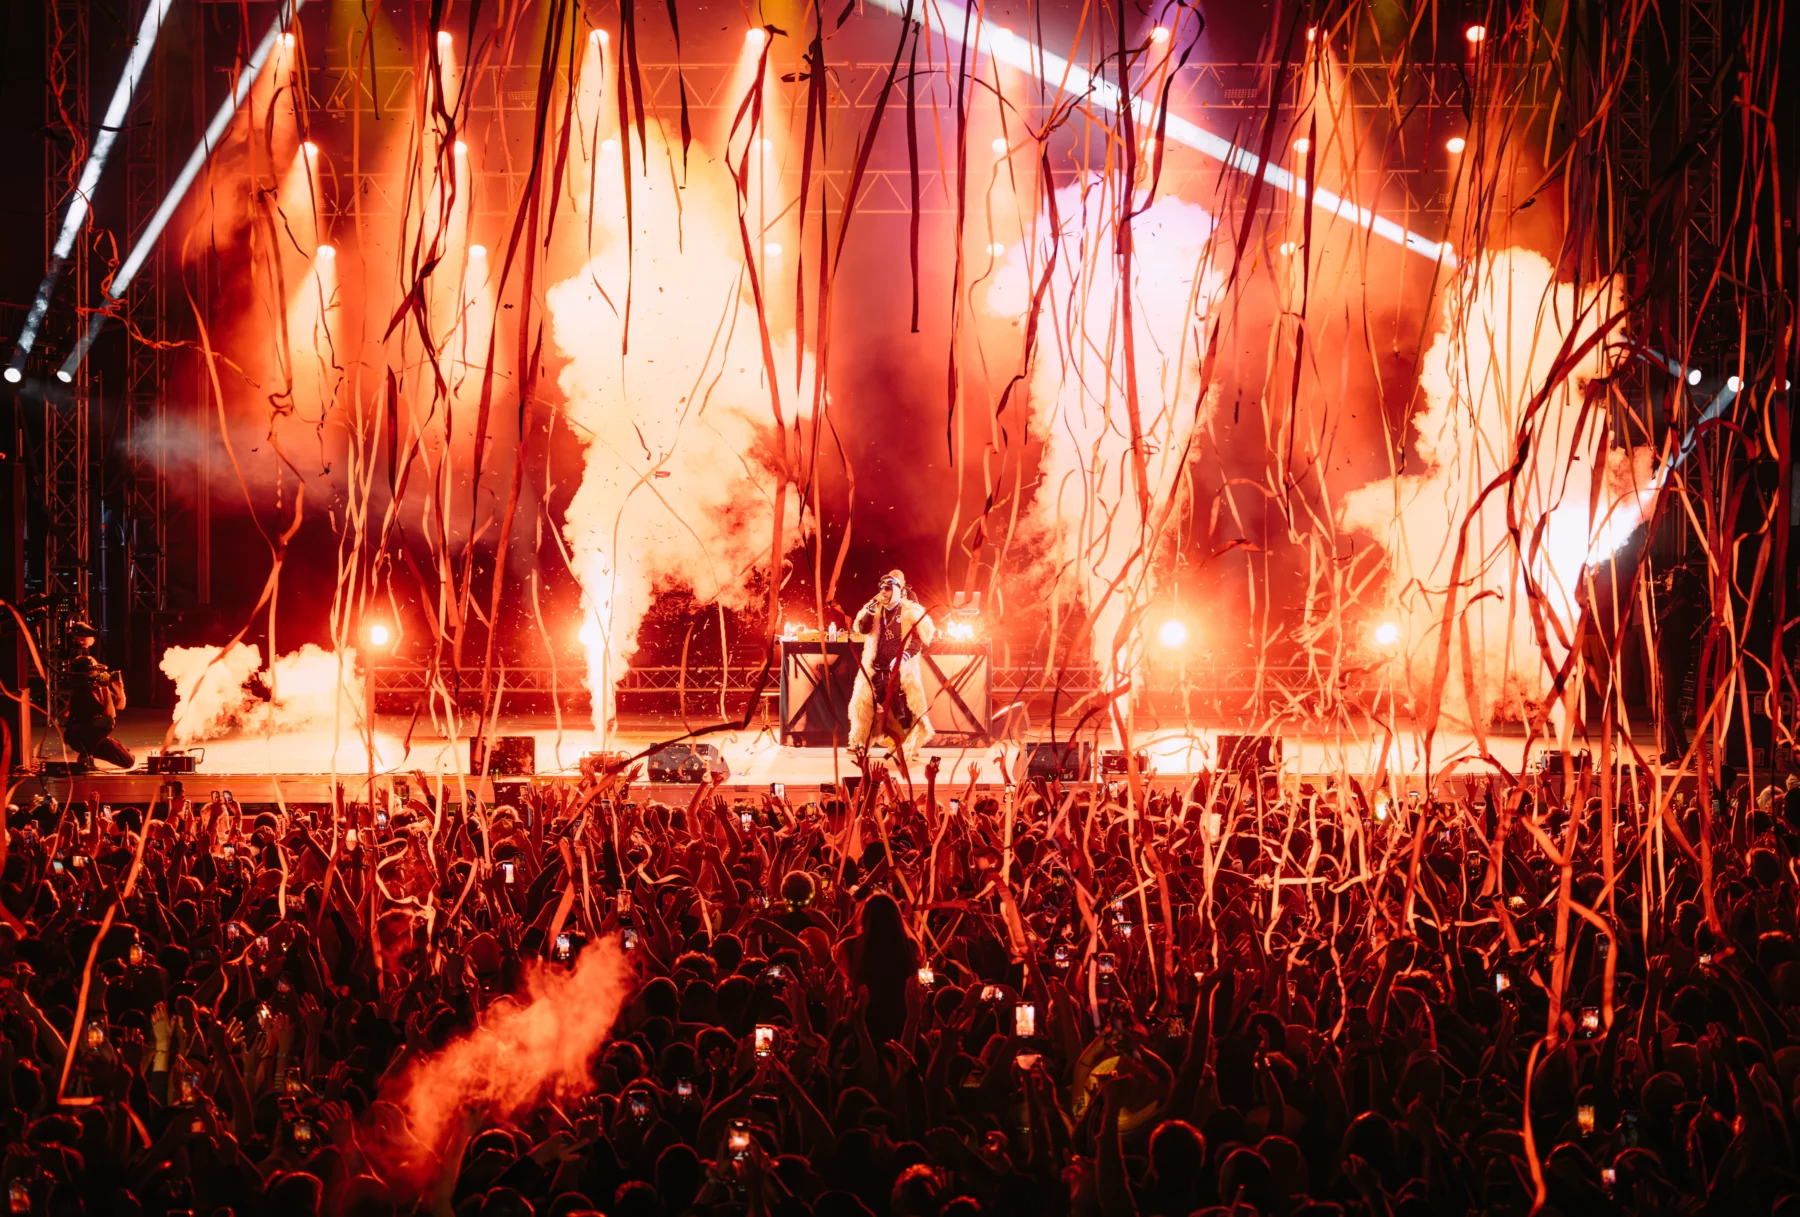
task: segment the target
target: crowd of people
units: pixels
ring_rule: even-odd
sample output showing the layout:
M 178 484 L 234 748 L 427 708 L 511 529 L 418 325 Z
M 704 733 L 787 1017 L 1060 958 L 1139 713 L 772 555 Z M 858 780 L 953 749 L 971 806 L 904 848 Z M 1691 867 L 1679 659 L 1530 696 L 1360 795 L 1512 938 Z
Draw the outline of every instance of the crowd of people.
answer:
M 243 808 L 225 792 L 133 808 L 40 797 L 7 807 L 0 884 L 0 1179 L 14 1213 L 472 1215 L 927 1217 L 1582 1213 L 1800 1213 L 1800 789 L 1730 783 L 1693 798 L 1626 777 L 1603 790 L 1592 775 L 1462 782 L 1428 792 L 1228 775 L 1158 790 L 1030 783 L 991 793 L 877 772 L 807 800 L 706 789 L 678 802 L 614 778 L 524 791 L 511 806 L 466 802 L 455 780 L 329 808 Z M 580 1077 L 534 1085 L 527 1036 L 491 1059 L 522 1078 L 529 1102 L 499 1103 L 484 1089 L 433 1095 L 431 1120 L 407 1080 L 488 1028 L 503 1010 L 580 1053 Z M 609 996 L 554 985 L 603 953 L 622 962 L 617 1018 L 588 1054 L 567 1006 Z

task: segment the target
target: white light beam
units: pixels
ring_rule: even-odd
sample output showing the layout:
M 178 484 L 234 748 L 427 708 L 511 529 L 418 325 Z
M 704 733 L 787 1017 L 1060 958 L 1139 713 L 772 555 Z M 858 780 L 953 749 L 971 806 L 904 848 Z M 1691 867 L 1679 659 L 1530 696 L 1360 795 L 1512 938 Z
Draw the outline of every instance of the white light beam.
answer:
M 1119 88 L 990 20 L 969 18 L 958 29 L 953 21 L 938 26 L 945 37 L 962 44 L 978 43 L 993 58 L 1026 73 L 1041 83 L 1086 99 L 1088 104 L 1117 114 L 1123 102 Z M 1310 194 L 1302 178 L 1171 112 L 1166 119 L 1166 137 L 1251 176 L 1260 175 L 1270 186 L 1305 199 Z M 1447 243 L 1434 241 L 1316 185 L 1310 192 L 1312 204 L 1334 217 L 1346 218 L 1365 230 L 1451 268 L 1457 265 L 1455 253 Z M 1134 119 L 1149 126 L 1156 118 L 1156 108 L 1152 102 L 1134 94 L 1129 98 Z M 876 6 L 903 18 L 909 9 L 906 0 L 872 0 Z
M 121 300 L 147 257 L 249 93 L 274 46 L 292 24 L 305 0 L 284 0 L 275 20 L 240 73 L 229 96 L 224 100 L 175 182 L 114 276 L 105 293 L 109 304 Z M 83 360 L 106 317 L 105 310 L 95 312 L 85 333 L 56 375 L 68 384 Z
M 70 200 L 52 253 L 51 261 L 29 312 L 5 378 L 16 383 L 22 378 L 23 365 L 33 348 L 61 270 L 91 209 L 91 203 L 111 150 L 123 126 L 168 11 L 174 0 L 149 0 L 137 36 L 93 142 L 79 182 Z

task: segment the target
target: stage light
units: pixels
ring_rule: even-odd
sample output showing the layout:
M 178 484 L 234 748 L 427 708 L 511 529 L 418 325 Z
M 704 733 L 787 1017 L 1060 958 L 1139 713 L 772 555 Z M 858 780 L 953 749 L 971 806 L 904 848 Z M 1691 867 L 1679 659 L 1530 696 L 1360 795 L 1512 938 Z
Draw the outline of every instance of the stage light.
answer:
M 1316 27 L 1309 27 L 1306 36 L 1309 43 L 1314 42 L 1316 38 Z
M 1478 44 L 1485 40 L 1487 33 L 1485 26 L 1478 24 L 1472 24 L 1465 29 L 1465 39 L 1472 44 Z
M 7 382 L 16 384 L 22 381 L 22 373 L 20 369 L 10 366 L 5 369 L 3 374 Z
M 776 242 L 767 242 L 764 247 L 765 255 L 769 257 L 779 257 L 782 252 L 782 246 Z
M 590 42 L 601 45 L 606 44 L 609 40 L 609 36 L 606 30 L 597 28 L 592 30 L 589 36 Z
M 1702 379 L 1702 371 L 1696 367 L 1688 371 L 1686 378 L 1688 384 L 1697 386 Z
M 390 631 L 385 624 L 377 623 L 370 626 L 368 633 L 369 640 L 372 645 L 378 647 L 385 647 L 390 642 Z
M 1001 242 L 993 242 L 988 247 L 988 251 L 990 255 L 996 258 L 1004 257 L 1007 248 L 1005 244 Z
M 1446 146 L 1447 150 L 1453 154 L 1459 154 L 1463 152 L 1466 146 L 1466 142 L 1464 138 L 1460 136 L 1453 136 L 1447 141 Z
M 766 30 L 760 27 L 755 27 L 747 31 L 746 40 L 752 47 L 759 47 L 767 41 L 768 35 Z
M 1150 36 L 1151 42 L 1159 45 L 1167 43 L 1170 39 L 1171 33 L 1169 29 L 1159 25 L 1152 30 Z
M 1163 623 L 1158 631 L 1158 641 L 1166 648 L 1173 649 L 1181 647 L 1188 641 L 1189 633 L 1187 626 L 1181 621 L 1171 619 Z
M 92 144 L 76 189 L 71 194 L 52 253 L 52 257 L 15 346 L 8 381 L 19 384 L 25 360 L 34 346 L 62 268 L 89 213 L 92 200 L 116 137 L 123 126 L 137 87 L 150 60 L 160 29 L 173 0 L 155 0 L 146 5 L 136 38 Z
M 1736 393 L 1741 390 L 1742 383 L 1739 377 L 1732 375 L 1727 378 L 1726 386 L 1729 391 Z
M 453 146 L 454 155 L 461 156 L 466 155 L 467 151 L 467 146 L 465 142 L 461 140 L 456 140 Z
M 603 140 L 601 144 L 602 151 L 609 153 L 616 152 L 618 148 L 618 140 L 610 137 Z
M 768 154 L 772 153 L 774 149 L 773 140 L 769 138 L 765 138 L 760 141 L 761 149 L 764 154 Z
M 992 142 L 991 147 L 994 154 L 998 156 L 1005 155 L 1008 149 L 1008 142 L 1002 137 L 996 137 Z
M 318 146 L 315 142 L 308 140 L 303 143 L 302 148 L 306 156 L 313 158 L 317 156 L 319 150 Z
M 1297 249 L 1297 244 L 1291 240 L 1280 243 L 1279 252 L 1284 255 L 1291 255 L 1295 253 Z
M 284 48 L 291 49 L 295 46 L 296 40 L 295 35 L 291 32 L 287 32 L 282 35 L 282 43 Z
M 1375 641 L 1382 646 L 1392 646 L 1400 640 L 1400 627 L 1392 622 L 1384 622 L 1377 626 L 1374 632 Z
M 1142 155 L 1147 159 L 1155 157 L 1156 143 L 1154 137 L 1146 138 L 1142 146 Z
M 1298 153 L 1304 154 L 1310 150 L 1310 140 L 1303 137 L 1294 141 L 1293 148 Z
M 449 31 L 440 29 L 436 35 L 436 40 L 440 50 L 447 48 L 453 43 L 453 36 Z
M 946 623 L 944 632 L 949 639 L 957 641 L 968 641 L 973 639 L 975 634 L 974 626 L 970 623 L 965 621 L 951 621 Z
M 318 246 L 316 252 L 317 258 L 321 261 L 329 261 L 335 259 L 336 251 L 333 245 L 326 243 Z
M 484 245 L 478 244 L 471 244 L 468 249 L 468 254 L 471 259 L 484 259 L 487 255 L 487 251 Z
M 292 24 L 306 0 L 285 0 L 278 10 L 273 23 L 236 78 L 231 92 L 214 114 L 203 136 L 116 272 L 104 294 L 103 306 L 92 313 L 89 324 L 59 371 L 58 379 L 70 383 L 107 318 L 109 306 L 121 300 L 215 146 L 221 142 L 226 130 L 259 75 L 280 35 Z
M 1119 113 L 1129 105 L 1134 118 L 1147 129 L 1160 122 L 1164 124 L 1164 138 L 1177 142 L 1243 173 L 1258 176 L 1274 188 L 1306 200 L 1330 216 L 1342 218 L 1377 237 L 1403 247 L 1430 260 L 1454 267 L 1457 261 L 1446 244 L 1414 232 L 1330 190 L 1306 182 L 1278 164 L 1267 163 L 1247 149 L 1176 114 L 1163 112 L 1157 97 L 1124 93 L 1117 85 L 1021 36 L 991 45 L 993 57 L 1028 75 L 1031 80 L 1078 101 L 1093 111 Z M 996 26 L 978 17 L 962 23 L 946 22 L 936 33 L 959 44 L 989 38 Z M 874 0 L 875 5 L 898 17 L 914 20 L 912 0 Z
M 601 632 L 596 622 L 590 620 L 583 623 L 577 634 L 578 640 L 584 647 L 591 648 L 600 645 L 602 641 Z

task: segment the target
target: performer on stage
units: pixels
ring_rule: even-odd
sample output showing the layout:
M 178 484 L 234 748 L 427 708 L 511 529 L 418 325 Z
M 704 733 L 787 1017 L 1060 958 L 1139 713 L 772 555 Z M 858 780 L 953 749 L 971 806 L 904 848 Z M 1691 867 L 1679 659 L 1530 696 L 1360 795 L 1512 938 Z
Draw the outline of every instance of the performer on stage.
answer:
M 920 653 L 935 638 L 935 624 L 922 606 L 908 596 L 903 573 L 895 569 L 882 578 L 878 594 L 865 605 L 853 622 L 855 632 L 865 635 L 862 658 L 850 705 L 852 748 L 867 749 L 875 733 L 887 737 L 910 760 L 916 761 L 934 733 L 928 719 Z
M 136 758 L 123 744 L 112 738 L 118 712 L 126 706 L 126 694 L 122 674 L 105 666 L 93 653 L 98 632 L 85 621 L 77 621 L 70 628 L 70 637 L 80 652 L 69 663 L 69 700 L 62 733 L 66 746 L 75 752 L 82 763 L 90 766 L 96 756 L 122 768 L 133 768 Z

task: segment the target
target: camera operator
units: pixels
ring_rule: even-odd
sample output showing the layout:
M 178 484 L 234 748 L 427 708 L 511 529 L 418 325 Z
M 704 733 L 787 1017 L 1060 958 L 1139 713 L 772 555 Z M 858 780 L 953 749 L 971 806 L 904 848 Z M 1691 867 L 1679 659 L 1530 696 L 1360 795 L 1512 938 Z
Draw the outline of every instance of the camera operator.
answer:
M 89 766 L 96 757 L 128 770 L 136 764 L 131 751 L 112 737 L 118 713 L 126 707 L 126 694 L 122 674 L 105 666 L 93 652 L 98 636 L 96 630 L 86 621 L 76 621 L 70 628 L 70 638 L 79 651 L 70 662 L 68 706 L 62 728 L 65 745 L 75 752 L 81 763 Z

